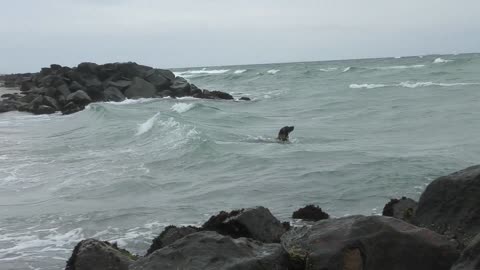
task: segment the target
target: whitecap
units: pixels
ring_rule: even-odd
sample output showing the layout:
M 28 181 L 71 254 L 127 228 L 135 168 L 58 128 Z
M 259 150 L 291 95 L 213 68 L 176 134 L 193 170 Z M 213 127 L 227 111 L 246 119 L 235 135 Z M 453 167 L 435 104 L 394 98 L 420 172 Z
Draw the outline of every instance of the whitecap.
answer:
M 445 83 L 425 82 L 411 82 L 407 81 L 405 82 L 401 82 L 399 85 L 399 86 L 409 88 L 425 87 L 432 86 L 440 86 L 444 87 L 459 86 L 478 85 L 480 85 L 480 83 Z
M 175 76 L 191 77 L 195 75 L 214 75 L 227 73 L 227 72 L 231 70 L 227 69 L 209 70 L 206 68 L 202 68 L 204 69 L 196 70 L 190 70 L 178 72 L 174 72 Z
M 178 113 L 183 113 L 188 111 L 192 109 L 195 105 L 194 103 L 176 103 L 170 108 L 174 111 Z
M 138 126 L 136 136 L 141 135 L 147 132 L 152 129 L 152 128 L 160 113 L 158 111 L 156 114 L 143 123 Z
M 377 69 L 384 70 L 397 69 L 403 69 L 418 68 L 422 68 L 426 66 L 422 64 L 418 64 L 416 65 L 402 65 L 394 66 L 378 67 L 374 68 Z
M 351 70 L 353 68 L 349 66 L 350 67 L 346 67 L 342 72 L 347 72 Z
M 436 64 L 442 63 L 446 63 L 454 61 L 452 60 L 446 60 L 441 58 L 437 58 L 432 62 Z
M 241 74 L 247 71 L 246 69 L 240 69 L 242 70 L 238 70 L 234 71 L 234 74 Z
M 275 69 L 270 69 L 272 70 L 268 70 L 267 73 L 270 74 L 274 75 L 275 74 L 279 72 L 281 70 Z
M 124 105 L 139 104 L 151 102 L 156 100 L 158 98 L 140 98 L 138 99 L 126 99 L 123 101 L 120 102 L 110 101 L 104 103 L 115 105 Z
M 329 67 L 325 68 L 322 68 L 318 70 L 325 72 L 329 72 L 338 70 L 338 68 L 336 67 Z
M 380 84 L 350 84 L 349 88 L 350 87 L 352 89 L 368 89 L 381 88 L 389 86 L 390 85 Z

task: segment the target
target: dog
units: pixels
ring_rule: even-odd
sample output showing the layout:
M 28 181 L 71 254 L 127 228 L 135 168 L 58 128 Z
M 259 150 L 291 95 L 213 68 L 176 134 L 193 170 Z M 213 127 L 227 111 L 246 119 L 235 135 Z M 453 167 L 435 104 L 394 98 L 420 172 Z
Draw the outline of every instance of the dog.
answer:
M 282 128 L 281 128 L 278 134 L 277 140 L 278 139 L 280 141 L 285 142 L 289 140 L 289 133 L 293 131 L 294 130 L 294 126 L 286 126 Z

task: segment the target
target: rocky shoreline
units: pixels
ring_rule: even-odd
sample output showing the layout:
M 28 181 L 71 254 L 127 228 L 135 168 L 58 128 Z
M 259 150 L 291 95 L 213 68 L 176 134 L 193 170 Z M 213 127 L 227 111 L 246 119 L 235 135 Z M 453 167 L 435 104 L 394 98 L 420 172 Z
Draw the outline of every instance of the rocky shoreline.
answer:
M 199 88 L 182 77 L 177 76 L 170 70 L 160 69 L 129 62 L 127 63 L 111 63 L 100 65 L 93 63 L 82 63 L 73 68 L 53 64 L 47 68 L 42 68 L 40 72 L 19 74 L 0 75 L 0 80 L 4 87 L 20 89 L 20 93 L 4 94 L 0 97 L 0 112 L 16 111 L 24 111 L 36 114 L 51 114 L 59 111 L 63 114 L 70 114 L 83 110 L 87 104 L 94 102 L 113 101 L 119 102 L 127 99 L 172 97 L 172 98 L 189 96 L 204 99 L 216 99 L 231 100 L 235 99 L 228 93 L 219 91 L 211 91 Z M 250 100 L 243 96 L 240 100 Z
M 155 238 L 145 255 L 134 255 L 114 244 L 94 239 L 86 239 L 77 244 L 66 266 L 66 270 L 90 270 L 113 269 L 126 270 L 181 269 L 292 270 L 383 270 L 388 269 L 403 270 L 469 270 L 480 269 L 480 164 L 439 178 L 430 183 L 417 202 L 409 198 L 393 199 L 385 205 L 382 216 L 364 216 L 360 215 L 332 218 L 317 206 L 309 205 L 295 212 L 292 217 L 304 220 L 303 225 L 292 227 L 289 222 L 279 222 L 267 208 L 259 207 L 222 212 L 212 217 L 200 227 L 183 227 L 169 226 Z

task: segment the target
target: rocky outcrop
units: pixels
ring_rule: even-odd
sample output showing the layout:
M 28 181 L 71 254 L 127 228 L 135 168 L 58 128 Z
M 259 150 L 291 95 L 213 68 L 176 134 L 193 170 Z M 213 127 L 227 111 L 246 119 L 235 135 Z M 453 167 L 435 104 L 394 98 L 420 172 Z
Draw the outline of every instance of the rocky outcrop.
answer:
M 421 226 L 456 239 L 463 245 L 468 245 L 469 241 L 480 232 L 480 164 L 437 179 L 428 185 L 420 198 L 414 220 L 414 223 Z
M 320 207 L 312 205 L 308 205 L 304 207 L 299 209 L 293 213 L 292 218 L 296 219 L 300 219 L 308 221 L 317 221 L 330 218 L 329 217 L 329 215 L 323 211 Z
M 414 270 L 434 269 L 439 270 L 448 270 L 458 256 L 455 245 L 446 238 L 427 229 L 423 229 L 394 218 L 379 216 L 351 216 L 349 217 L 319 221 L 310 227 L 294 228 L 282 236 L 282 244 L 290 255 L 292 261 L 296 262 L 297 269 L 321 270 L 323 269 L 334 270 L 348 269 L 353 270 L 359 269 L 380 270 L 388 269 L 395 270 L 405 269 Z
M 263 270 L 267 269 L 288 270 L 288 258 L 287 254 L 280 244 L 266 244 L 251 239 L 243 238 L 234 239 L 211 231 L 205 231 L 188 235 L 170 245 L 156 251 L 146 257 L 140 259 L 132 264 L 130 270 L 155 270 L 159 269 L 166 270 L 188 269 L 217 270 Z
M 222 99 L 229 100 L 234 98 L 226 92 L 202 90 L 191 84 L 185 78 L 177 77 L 169 70 L 158 69 L 129 62 L 127 63 L 112 63 L 101 65 L 93 63 L 81 63 L 76 68 L 63 67 L 59 65 L 52 65 L 48 68 L 42 68 L 39 73 L 16 74 L 0 76 L 0 81 L 4 82 L 5 86 L 20 88 L 23 96 L 14 96 L 13 101 L 5 100 L 0 100 L 0 112 L 15 110 L 27 111 L 34 113 L 51 113 L 50 107 L 67 115 L 81 110 L 89 103 L 107 101 L 121 101 L 125 99 L 164 97 L 168 96 L 173 97 L 193 96 L 208 99 Z M 29 103 L 38 96 L 46 96 L 55 99 L 57 106 L 45 105 L 50 109 L 36 107 Z M 23 98 L 29 95 L 27 103 Z
M 268 243 L 280 242 L 281 235 L 285 232 L 285 228 L 279 220 L 275 218 L 267 208 L 263 207 L 256 207 L 247 209 L 235 210 L 228 213 L 224 211 L 221 212 L 217 215 L 213 216 L 202 226 L 202 230 L 208 230 L 215 231 L 221 234 L 230 236 L 234 238 L 244 237 L 253 238 L 253 239 Z
M 478 234 L 463 251 L 459 259 L 452 268 L 451 270 L 476 270 L 480 269 L 480 234 Z
M 147 255 L 148 255 L 159 249 L 171 244 L 187 235 L 194 233 L 199 231 L 199 228 L 194 227 L 190 226 L 185 227 L 167 226 L 161 234 L 157 237 L 153 239 L 152 244 L 149 249 L 148 248 Z
M 403 220 L 407 222 L 411 223 L 414 216 L 418 207 L 418 203 L 412 199 L 404 197 L 400 199 L 391 199 L 384 207 L 382 213 L 383 216 L 388 216 Z
M 78 243 L 75 247 L 72 254 L 67 263 L 65 270 L 103 270 L 107 269 L 118 270 L 128 270 L 130 265 L 137 257 L 131 254 L 127 251 L 107 242 L 100 241 L 93 239 L 87 239 Z

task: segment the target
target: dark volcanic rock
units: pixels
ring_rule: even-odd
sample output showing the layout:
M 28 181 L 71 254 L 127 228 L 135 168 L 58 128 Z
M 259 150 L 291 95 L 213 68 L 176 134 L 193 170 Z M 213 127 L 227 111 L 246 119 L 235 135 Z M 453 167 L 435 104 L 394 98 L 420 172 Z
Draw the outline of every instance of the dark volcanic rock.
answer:
M 41 114 L 52 114 L 56 112 L 55 108 L 45 105 L 38 105 L 40 106 L 35 106 L 31 108 L 31 112 L 38 115 Z
M 131 85 L 131 81 L 125 80 L 120 80 L 118 81 L 108 81 L 107 86 L 112 86 L 122 91 L 123 92 Z
M 70 258 L 67 263 L 65 270 L 104 270 L 108 269 L 115 270 L 128 270 L 130 265 L 136 258 L 127 251 L 119 248 L 107 242 L 104 242 L 93 239 L 86 239 L 77 244 Z
M 125 100 L 125 97 L 120 90 L 115 87 L 111 86 L 104 90 L 104 100 L 107 101 L 112 101 L 119 102 Z
M 478 234 L 463 251 L 459 259 L 452 268 L 451 270 L 476 270 L 480 269 L 480 234 Z
M 187 80 L 181 77 L 176 77 L 173 82 L 173 83 L 170 87 L 170 89 L 173 93 L 175 96 L 180 97 L 187 95 L 190 93 L 191 87 Z
M 238 100 L 246 101 L 250 101 L 252 100 L 248 97 L 242 97 Z
M 304 207 L 299 209 L 293 213 L 292 218 L 297 219 L 299 219 L 311 221 L 316 221 L 326 219 L 330 218 L 329 217 L 328 213 L 323 212 L 321 208 L 317 206 L 312 205 L 308 205 Z
M 76 81 L 74 81 L 70 84 L 69 89 L 71 92 L 75 92 L 79 90 L 85 90 L 85 87 L 81 85 L 81 84 Z
M 151 98 L 155 96 L 157 91 L 154 85 L 138 77 L 135 77 L 132 82 L 131 86 L 125 91 L 125 96 L 130 99 L 135 98 Z
M 288 270 L 288 258 L 286 253 L 280 244 L 265 244 L 249 239 L 244 238 L 234 239 L 228 236 L 224 236 L 215 232 L 205 231 L 188 235 L 172 244 L 156 251 L 148 256 L 140 259 L 132 264 L 130 270 L 156 270 L 160 269 L 165 270 L 189 269 L 202 270 Z
M 84 109 L 84 107 L 83 105 L 79 105 L 73 102 L 68 102 L 62 109 L 62 114 L 66 115 L 78 112 Z
M 461 243 L 467 245 L 470 240 L 480 232 L 480 164 L 454 173 L 450 175 L 441 177 L 429 184 L 421 196 L 415 216 L 414 221 L 417 225 L 431 229 L 441 234 L 451 235 Z
M 382 216 L 388 216 L 403 220 L 410 223 L 414 217 L 418 204 L 417 202 L 409 198 L 403 197 L 400 199 L 392 199 L 387 203 L 383 209 Z
M 154 85 L 157 89 L 158 90 L 166 90 L 173 82 L 175 78 L 175 76 L 172 71 L 167 70 L 157 69 L 153 69 L 148 71 L 147 71 L 145 75 L 145 80 L 149 82 Z
M 233 100 L 235 98 L 229 94 L 224 92 L 218 91 L 212 91 L 211 90 L 210 95 L 217 99 Z
M 152 241 L 152 245 L 148 248 L 147 255 L 148 255 L 161 248 L 171 244 L 187 235 L 194 233 L 199 231 L 199 228 L 193 227 L 191 226 L 185 227 L 167 226 L 161 234 Z
M 92 101 L 88 94 L 86 93 L 82 90 L 79 90 L 71 94 L 67 97 L 67 102 L 73 102 L 78 105 L 84 106 L 92 102 Z
M 379 216 L 351 216 L 349 217 L 318 221 L 312 227 L 293 228 L 282 236 L 282 243 L 293 260 L 307 269 L 316 270 L 326 269 L 330 270 L 353 269 L 383 270 L 387 269 L 392 270 L 423 270 L 427 269 L 448 270 L 458 256 L 455 244 L 444 237 L 427 229 L 423 229 L 394 218 Z
M 222 211 L 217 215 L 210 218 L 202 227 L 203 230 L 209 230 L 216 231 L 221 234 L 232 236 L 234 238 L 243 237 L 247 237 L 268 243 L 279 242 L 281 235 L 286 231 L 282 225 L 271 213 L 267 208 L 260 207 L 246 209 L 234 210 L 229 213 Z

